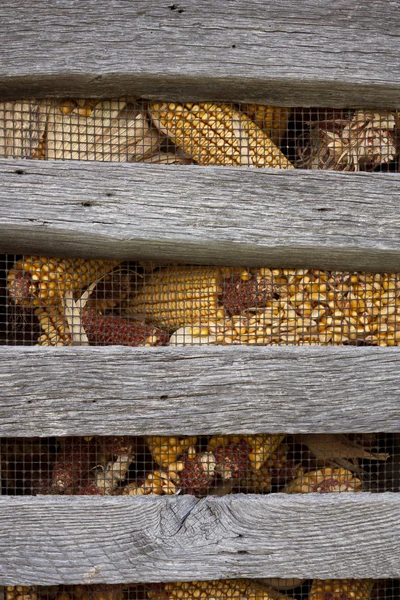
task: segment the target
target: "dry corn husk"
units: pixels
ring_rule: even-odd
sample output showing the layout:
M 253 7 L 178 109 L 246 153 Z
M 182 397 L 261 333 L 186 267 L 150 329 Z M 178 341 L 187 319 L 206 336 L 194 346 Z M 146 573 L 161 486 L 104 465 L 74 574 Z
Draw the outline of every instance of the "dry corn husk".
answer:
M 49 117 L 47 131 L 47 138 L 45 158 L 50 159 L 112 161 L 140 161 L 157 150 L 160 144 L 160 136 L 157 130 L 149 125 L 145 114 L 140 108 L 138 104 L 121 99 L 99 101 L 94 107 L 87 110 L 88 117 L 76 111 L 66 112 L 63 105 L 59 106 Z
M 372 170 L 379 166 L 393 161 L 397 154 L 395 135 L 396 117 L 394 112 L 388 111 L 370 111 L 358 110 L 351 116 L 340 117 L 334 112 L 319 121 L 305 121 L 311 127 L 308 132 L 299 136 L 297 142 L 298 159 L 296 166 L 300 168 L 340 170 L 347 171 Z
M 384 453 L 377 453 L 366 450 L 363 446 L 358 444 L 354 441 L 350 440 L 343 434 L 302 434 L 294 437 L 300 443 L 307 446 L 312 453 L 322 465 L 334 465 L 360 474 L 362 471 L 358 461 L 359 458 L 365 458 L 371 460 L 387 460 L 390 454 Z
M 192 164 L 193 162 L 191 158 L 183 155 L 176 154 L 172 152 L 160 152 L 162 153 L 157 153 L 149 157 L 145 158 L 140 162 L 146 163 L 159 164 L 168 164 L 177 165 Z
M 23 100 L 0 102 L 0 158 L 39 158 L 41 154 L 46 128 L 48 114 L 54 109 L 55 101 L 48 99 L 39 100 L 35 99 Z

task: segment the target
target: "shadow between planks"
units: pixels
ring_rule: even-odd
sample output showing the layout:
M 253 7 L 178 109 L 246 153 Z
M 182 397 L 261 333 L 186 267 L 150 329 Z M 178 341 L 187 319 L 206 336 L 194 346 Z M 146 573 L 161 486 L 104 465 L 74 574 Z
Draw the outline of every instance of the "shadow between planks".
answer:
M 394 578 L 400 575 L 400 494 L 343 493 L 295 495 L 275 494 L 264 496 L 240 494 L 221 498 L 209 497 L 199 500 L 191 496 L 173 497 L 100 498 L 96 497 L 0 497 L 0 585 L 33 585 L 93 583 L 124 583 L 247 577 L 318 578 Z
M 286 433 L 400 432 L 400 348 L 366 347 L 269 347 L 131 348 L 122 346 L 53 348 L 0 346 L 0 435 L 8 437 L 20 436 L 85 435 L 200 435 L 267 432 Z
M 400 221 L 399 210 L 400 174 L 323 172 L 313 171 L 216 167 L 144 165 L 130 163 L 118 164 L 71 161 L 19 161 L 2 159 L 0 163 L 0 252 L 127 259 L 159 259 L 190 263 L 281 267 L 320 268 L 338 270 L 398 271 L 400 263 Z

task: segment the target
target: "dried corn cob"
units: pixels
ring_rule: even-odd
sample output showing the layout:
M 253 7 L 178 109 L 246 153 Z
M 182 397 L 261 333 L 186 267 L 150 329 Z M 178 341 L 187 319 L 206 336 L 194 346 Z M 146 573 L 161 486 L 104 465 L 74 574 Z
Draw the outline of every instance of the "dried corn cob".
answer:
M 189 103 L 184 104 L 174 103 L 150 102 L 149 107 L 150 116 L 157 127 L 188 155 L 201 165 L 216 165 L 293 168 L 293 166 L 267 135 L 246 115 L 226 104 L 204 103 L 197 104 Z
M 319 470 L 306 473 L 302 472 L 299 476 L 284 487 L 281 491 L 285 493 L 333 492 L 360 491 L 361 485 L 361 481 L 354 476 L 352 472 L 342 468 L 333 469 L 328 467 Z
M 314 579 L 309 595 L 309 600 L 369 600 L 371 597 L 371 593 L 375 583 L 373 580 L 363 579 L 365 580 L 349 579 L 315 580 Z
M 0 102 L 0 158 L 39 158 L 42 152 L 48 114 L 53 108 L 55 101 L 48 99 L 39 100 L 33 99 L 29 100 Z
M 82 310 L 81 319 L 82 328 L 88 339 L 89 345 L 101 345 L 154 346 L 165 345 L 168 341 L 168 333 L 157 328 L 134 322 L 114 316 L 103 316 L 92 310 Z M 39 320 L 44 333 L 38 338 L 38 344 L 42 346 L 59 346 L 71 345 L 72 341 L 69 325 L 61 311 L 56 307 L 43 308 L 39 307 L 34 311 Z
M 25 256 L 16 263 L 10 270 L 8 274 L 8 293 L 15 303 L 27 306 L 38 306 L 55 305 L 61 303 L 67 292 L 78 293 L 92 282 L 110 271 L 119 264 L 119 261 L 103 260 L 90 260 L 79 258 L 53 258 L 38 256 Z
M 256 125 L 262 129 L 271 139 L 273 142 L 279 146 L 288 126 L 288 122 L 291 112 L 291 108 L 279 107 L 274 107 L 258 104 L 241 104 L 240 109 L 254 121 Z
M 251 434 L 247 435 L 228 435 L 214 436 L 209 440 L 208 449 L 215 452 L 218 447 L 225 447 L 231 444 L 238 444 L 243 440 L 247 442 L 250 447 L 250 450 L 248 455 L 252 469 L 256 470 L 260 469 L 263 464 L 276 449 L 284 438 L 283 434 Z
M 49 118 L 47 130 L 46 159 L 64 159 L 110 161 L 140 161 L 145 157 L 152 154 L 160 147 L 160 136 L 157 130 L 149 125 L 145 115 L 138 104 L 121 99 L 98 101 L 94 106 L 90 104 L 70 110 L 67 104 L 60 105 Z
M 74 600 L 122 600 L 124 596 L 123 591 L 123 585 L 119 584 L 90 584 L 86 585 L 77 585 L 72 587 L 72 591 Z
M 146 436 L 146 442 L 154 461 L 163 467 L 167 467 L 173 463 L 176 463 L 177 459 L 184 453 L 193 458 L 197 452 L 195 446 L 198 437 L 188 437 Z
M 96 464 L 97 460 L 97 440 L 93 438 L 89 441 L 79 437 L 66 437 L 62 439 L 62 446 L 57 456 L 52 473 L 52 487 L 55 493 L 64 493 L 71 494 L 75 493 L 77 487 L 87 484 L 88 481 L 92 481 L 91 470 Z
M 205 599 L 231 600 L 234 598 L 242 598 L 248 600 L 293 600 L 289 596 L 283 595 L 276 591 L 261 585 L 250 579 L 232 579 L 226 580 L 222 579 L 217 581 L 204 581 L 178 582 L 162 584 L 158 584 L 154 586 L 149 586 L 148 593 L 149 598 L 155 600 L 197 600 L 198 598 Z
M 22 586 L 18 585 L 16 586 L 7 586 L 6 590 L 6 600 L 38 600 L 37 586 Z
M 104 495 L 112 495 L 117 488 L 120 482 L 126 478 L 130 465 L 135 461 L 136 453 L 136 439 L 132 436 L 107 436 L 100 439 L 100 443 L 104 456 L 103 464 L 98 467 L 95 474 L 95 484 L 101 490 Z
M 245 488 L 248 492 L 259 493 L 269 493 L 272 487 L 282 485 L 287 481 L 293 479 L 299 475 L 301 468 L 292 458 L 288 457 L 288 446 L 282 442 L 277 448 L 267 459 L 259 470 L 246 473 L 245 477 L 239 481 L 239 487 Z
M 128 309 L 130 314 L 164 328 L 175 329 L 203 321 L 206 325 L 210 320 L 216 320 L 220 307 L 219 296 L 222 291 L 221 283 L 224 276 L 228 276 L 234 270 L 215 267 L 181 266 L 172 266 L 152 273 L 146 279 L 145 285 L 139 289 L 136 297 L 132 299 Z
M 179 490 L 178 486 L 179 478 L 172 476 L 167 472 L 158 470 L 154 470 L 153 472 L 147 474 L 144 480 L 138 480 L 137 482 L 131 483 L 125 486 L 122 491 L 122 495 L 128 495 L 132 496 L 143 495 L 171 495 L 176 494 Z
M 181 460 L 183 467 L 178 476 L 178 482 L 183 492 L 195 495 L 205 493 L 215 479 L 216 471 L 216 456 L 211 452 L 202 452 L 191 458 L 187 456 L 183 456 Z M 169 475 L 175 464 L 169 466 L 168 471 Z

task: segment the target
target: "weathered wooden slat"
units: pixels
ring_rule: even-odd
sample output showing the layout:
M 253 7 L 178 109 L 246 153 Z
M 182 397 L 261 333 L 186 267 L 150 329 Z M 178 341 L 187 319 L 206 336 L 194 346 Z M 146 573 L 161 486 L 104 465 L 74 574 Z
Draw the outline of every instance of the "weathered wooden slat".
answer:
M 2 346 L 0 350 L 0 436 L 91 435 L 197 434 L 271 432 L 299 433 L 400 431 L 400 348 L 294 347 L 256 347 L 144 348 L 111 347 L 39 348 Z
M 2 161 L 0 167 L 0 251 L 41 253 L 129 259 L 160 258 L 184 262 L 235 264 L 370 270 L 400 270 L 400 216 L 399 208 L 400 174 L 348 173 L 235 168 L 70 162 Z
M 299 496 L 272 494 L 267 496 L 237 495 L 198 500 L 190 496 L 154 498 L 40 497 L 0 497 L 0 584 L 109 583 L 144 582 L 243 577 L 322 578 L 375 578 L 398 577 L 400 573 L 400 494 L 349 494 L 310 494 Z
M 65 0 L 50 4 L 39 0 L 6 0 L 1 3 L 0 62 L 0 87 L 3 95 L 49 94 L 112 95 L 127 93 L 152 97 L 197 99 L 202 98 L 256 100 L 294 105 L 341 105 L 400 106 L 400 67 L 397 53 L 400 19 L 396 4 L 381 0 L 370 2 L 339 0 L 332 4 L 311 0 L 296 3 L 291 0 L 236 0 L 227 6 L 218 0 L 166 2 L 143 0 L 133 2 L 97 0 L 86 1 L 83 15 L 81 2 Z

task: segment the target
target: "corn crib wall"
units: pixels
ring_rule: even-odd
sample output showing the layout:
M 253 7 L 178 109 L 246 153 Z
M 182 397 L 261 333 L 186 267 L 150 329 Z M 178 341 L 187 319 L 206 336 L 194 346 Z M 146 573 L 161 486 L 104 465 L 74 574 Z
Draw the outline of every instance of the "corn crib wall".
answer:
M 355 433 L 380 432 L 393 434 L 392 492 L 353 494 L 258 495 L 142 497 L 1 496 L 0 585 L 123 584 L 229 578 L 400 578 L 400 498 L 399 431 L 400 354 L 398 347 L 229 347 L 167 348 L 87 347 L 51 348 L 0 346 L 1 372 L 0 435 L 4 437 L 120 435 L 203 435 L 241 433 Z M 60 0 L 53 8 L 38 0 L 4 1 L 1 6 L 0 87 L 1 98 L 60 97 L 114 97 L 125 94 L 162 100 L 259 102 L 278 106 L 365 107 L 372 109 L 400 109 L 400 69 L 396 48 L 400 19 L 397 7 L 382 0 L 368 3 L 339 1 L 329 8 L 317 0 L 221 3 L 217 0 L 179 2 L 91 0 L 85 4 Z M 399 173 L 347 173 L 316 171 L 148 165 L 2 159 L 0 163 L 0 252 L 132 260 L 165 260 L 185 263 L 312 268 L 376 272 L 400 272 Z

